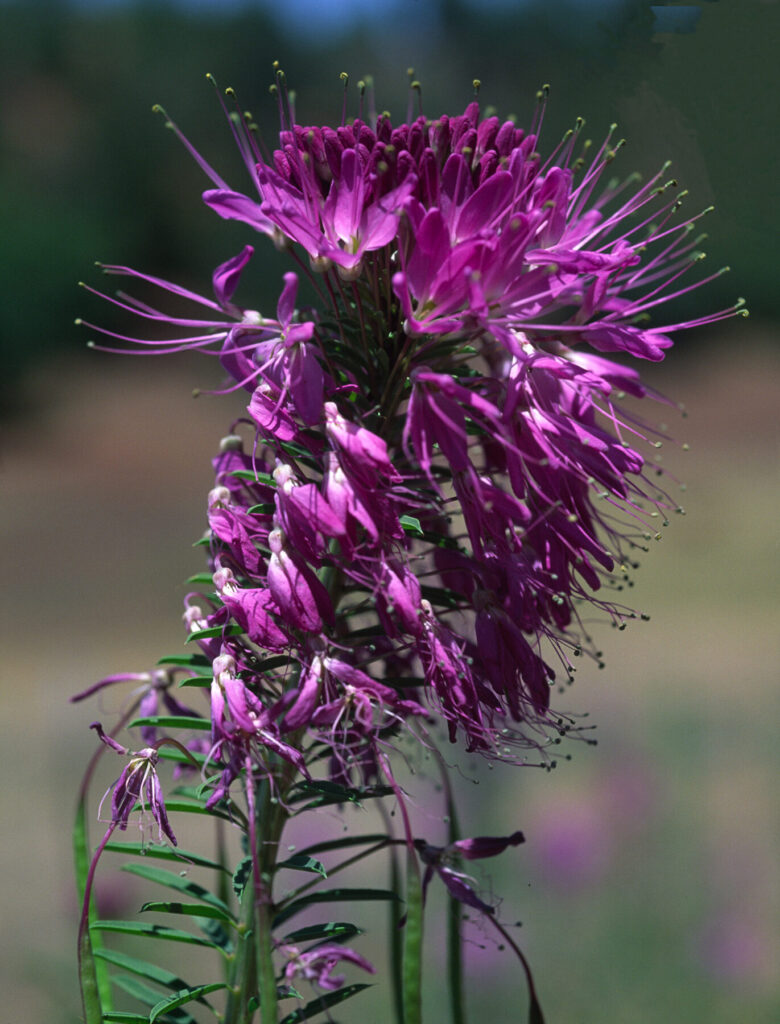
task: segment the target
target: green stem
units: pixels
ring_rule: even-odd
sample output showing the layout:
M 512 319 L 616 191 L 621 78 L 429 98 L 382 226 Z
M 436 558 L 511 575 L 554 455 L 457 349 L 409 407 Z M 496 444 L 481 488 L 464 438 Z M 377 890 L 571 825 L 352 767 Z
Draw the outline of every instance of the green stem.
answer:
M 247 796 L 250 826 L 250 845 L 253 864 L 253 885 L 246 887 L 253 890 L 257 936 L 255 948 L 256 952 L 256 969 L 259 992 L 262 1024 L 275 1024 L 278 1020 L 278 1003 L 276 974 L 273 957 L 274 947 L 272 928 L 274 913 L 272 890 L 277 851 L 286 816 L 280 803 L 272 799 L 271 783 L 264 779 L 259 788 L 260 798 L 256 806 L 251 767 L 248 763 L 247 770 Z
M 90 862 L 84 884 L 82 908 L 78 936 L 78 959 L 81 993 L 85 1024 L 102 1024 L 103 1013 L 89 926 L 90 922 L 94 876 L 98 861 L 105 847 L 119 823 L 114 821 L 110 825 L 97 847 Z
M 249 1024 L 251 1017 L 249 1010 L 249 1000 L 256 990 L 254 946 L 254 894 L 252 885 L 247 883 L 242 896 L 240 921 L 238 926 L 236 947 L 231 967 L 229 985 L 224 1018 L 224 1024 Z
M 402 975 L 404 1024 L 422 1024 L 422 953 L 423 919 L 422 890 L 418 860 L 414 848 L 408 848 L 407 853 L 407 881 L 406 904 L 407 908 L 404 935 L 403 966 Z
M 424 911 L 420 870 L 411 824 L 401 788 L 395 780 L 388 757 L 383 753 L 377 757 L 387 779 L 395 794 L 403 823 L 407 852 L 406 914 L 405 919 L 402 970 L 402 990 L 403 1024 L 422 1024 L 422 957 L 423 915 Z
M 447 962 L 452 1024 L 466 1024 L 466 1013 L 463 966 L 462 904 L 452 896 L 448 894 L 447 921 L 448 934 L 447 949 Z M 446 764 L 439 750 L 434 750 L 439 767 L 446 800 L 448 827 L 448 844 L 452 844 L 461 838 L 459 822 L 449 774 Z

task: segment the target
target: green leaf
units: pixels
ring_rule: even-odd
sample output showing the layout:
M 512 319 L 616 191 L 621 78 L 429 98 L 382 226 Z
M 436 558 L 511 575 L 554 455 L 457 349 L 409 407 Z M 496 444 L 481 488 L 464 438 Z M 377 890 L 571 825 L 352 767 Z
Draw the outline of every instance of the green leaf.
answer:
M 178 994 L 160 1001 L 153 1007 L 149 1016 L 149 1024 L 153 1024 L 161 1015 L 193 1001 L 204 1002 L 203 995 L 213 992 L 226 989 L 227 985 L 223 983 L 213 983 L 189 989 L 181 990 Z
M 309 893 L 282 907 L 274 918 L 272 927 L 276 928 L 293 916 L 312 904 L 327 902 L 364 901 L 393 901 L 399 899 L 398 895 L 388 890 L 364 888 L 340 888 Z
M 234 944 L 227 929 L 217 920 L 209 919 L 199 919 L 197 923 L 199 927 L 211 944 L 227 954 L 232 954 L 234 951 Z
M 168 846 L 161 846 L 131 842 L 109 841 L 105 847 L 105 851 L 122 853 L 129 855 L 140 855 L 148 858 L 179 862 L 187 866 L 192 865 L 226 871 L 223 865 L 218 862 L 191 852 L 177 848 L 173 849 Z
M 344 803 L 349 802 L 358 803 L 358 789 L 344 786 L 344 785 L 327 780 L 303 781 L 296 785 L 290 798 L 291 802 L 298 802 L 312 794 L 318 794 L 333 798 L 327 802 L 335 802 Z
M 108 1012 L 103 1014 L 102 1020 L 111 1024 L 148 1024 L 148 1016 L 124 1011 Z
M 419 519 L 408 515 L 403 515 L 399 517 L 399 521 L 402 527 L 407 534 L 418 537 L 423 537 L 424 535 Z
M 390 786 L 348 787 L 327 780 L 299 781 L 290 799 L 290 803 L 297 803 L 306 798 L 313 793 L 318 795 L 294 813 L 299 814 L 307 810 L 334 804 L 353 803 L 359 806 L 362 800 L 386 796 L 394 792 Z
M 133 921 L 106 920 L 102 921 L 98 920 L 89 927 L 94 930 L 132 935 L 139 935 L 149 938 L 154 938 L 215 948 L 221 948 L 219 944 L 185 931 L 154 923 Z
M 188 800 L 179 800 L 174 798 L 165 800 L 167 812 L 191 813 L 221 818 L 232 823 L 238 815 L 234 812 L 233 815 L 219 806 L 213 806 L 207 809 L 204 804 Z
M 241 900 L 244 890 L 252 872 L 252 861 L 251 857 L 247 856 L 240 861 L 233 874 L 232 885 L 237 898 Z
M 373 986 L 365 984 L 353 984 L 341 988 L 336 991 L 328 993 L 309 1002 L 303 1007 L 297 1009 L 283 1018 L 280 1024 L 296 1024 L 309 1019 L 319 1013 L 323 1012 L 329 1008 L 343 1002 L 362 991 Z
M 139 1001 L 150 1007 L 154 1007 L 160 1000 L 160 993 L 150 988 L 137 979 L 124 975 L 112 975 L 112 982 Z M 170 1018 L 178 1024 L 195 1024 L 195 1020 L 186 1010 L 175 1009 L 170 1012 Z
M 174 655 L 164 657 L 158 660 L 157 665 L 169 665 L 196 668 L 203 668 L 210 667 L 211 663 L 207 657 L 201 653 L 194 653 L 186 655 Z
M 106 961 L 131 973 L 142 977 L 146 980 L 154 982 L 168 988 L 177 989 L 188 986 L 185 981 L 172 972 L 156 964 L 133 957 L 116 950 L 103 949 L 95 953 Z
M 130 863 L 122 866 L 122 870 L 153 882 L 186 894 L 194 899 L 199 900 L 230 914 L 230 909 L 221 899 L 202 886 L 167 870 L 144 864 Z
M 191 813 L 207 815 L 213 812 L 206 809 L 205 804 L 187 800 L 179 800 L 172 798 L 165 801 L 167 812 Z
M 212 727 L 212 720 L 181 715 L 157 715 L 136 718 L 126 728 L 135 728 L 143 726 L 150 726 L 162 729 L 189 729 L 197 731 L 210 731 Z
M 319 843 L 311 844 L 299 852 L 300 856 L 323 852 L 348 848 L 357 845 L 371 845 L 389 840 L 389 837 L 383 833 L 374 833 L 355 836 L 347 836 L 337 839 L 324 841 Z
M 140 911 L 145 912 L 157 911 L 195 917 L 216 919 L 228 923 L 234 923 L 234 919 L 230 913 L 209 904 L 183 904 L 179 902 L 161 901 L 148 901 L 141 906 Z
M 327 878 L 327 873 L 322 863 L 314 858 L 306 855 L 302 853 L 298 853 L 284 861 L 276 863 L 276 870 L 283 868 L 305 871 L 319 874 L 323 878 Z
M 261 503 L 252 506 L 246 511 L 250 514 L 272 514 L 275 510 L 275 503 Z
M 213 675 L 199 675 L 201 676 L 185 677 L 178 682 L 177 688 L 195 687 L 204 688 L 210 688 L 213 681 Z
M 360 935 L 364 933 L 364 930 L 350 923 L 342 922 L 327 922 L 329 923 L 307 926 L 287 934 L 282 941 L 286 943 L 295 943 L 322 940 L 337 942 L 343 942 Z
M 193 760 L 201 767 L 205 764 L 208 756 L 197 751 L 188 750 L 186 755 L 180 750 L 166 744 L 162 746 L 158 750 L 158 756 L 160 760 L 168 761 L 188 766 L 193 769 Z
M 185 640 L 185 644 L 198 640 L 219 637 L 228 637 L 241 635 L 245 632 L 243 628 L 236 624 L 229 624 L 231 625 L 210 627 L 190 633 Z
M 275 487 L 274 477 L 269 474 L 261 472 L 257 473 L 247 470 L 235 470 L 227 474 L 236 478 L 253 482 L 257 482 Z
M 204 585 L 213 586 L 213 574 L 206 572 L 191 575 L 186 581 L 187 584 Z

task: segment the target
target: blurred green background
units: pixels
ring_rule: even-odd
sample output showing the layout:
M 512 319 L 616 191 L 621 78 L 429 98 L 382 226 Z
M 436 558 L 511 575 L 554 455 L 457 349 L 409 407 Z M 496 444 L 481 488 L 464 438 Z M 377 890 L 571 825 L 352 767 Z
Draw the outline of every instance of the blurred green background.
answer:
M 531 959 L 549 1024 L 770 1023 L 779 1016 L 776 756 L 778 431 L 778 63 L 780 4 L 771 0 L 691 3 L 417 0 L 310 3 L 26 2 L 0 3 L 0 250 L 3 436 L 2 461 L 4 760 L 2 869 L 4 1018 L 29 1024 L 64 1024 L 78 1019 L 69 830 L 78 778 L 93 744 L 88 721 L 117 713 L 121 694 L 89 708 L 67 705 L 67 696 L 110 672 L 144 669 L 179 647 L 182 581 L 202 567 L 190 545 L 203 531 L 210 455 L 241 402 L 188 395 L 217 383 L 216 365 L 192 357 L 155 361 L 86 353 L 74 316 L 128 326 L 75 285 L 79 278 L 100 287 L 94 259 L 127 264 L 206 292 L 212 270 L 249 240 L 243 227 L 218 220 L 198 199 L 208 182 L 150 108 L 158 101 L 235 188 L 245 188 L 244 174 L 205 72 L 234 87 L 270 141 L 278 122 L 268 87 L 274 58 L 286 69 L 302 123 L 338 122 L 343 101 L 339 72 L 350 71 L 349 111 L 357 111 L 356 80 L 373 74 L 378 105 L 403 120 L 408 105 L 406 67 L 415 67 L 427 115 L 462 110 L 480 78 L 482 103 L 529 122 L 538 86 L 552 85 L 541 148 L 549 150 L 579 114 L 597 141 L 614 120 L 628 140 L 618 170 L 651 173 L 668 157 L 692 210 L 716 204 L 706 223 L 710 270 L 729 263 L 733 271 L 676 307 L 680 315 L 727 306 L 744 294 L 753 317 L 685 335 L 650 380 L 690 409 L 690 419 L 671 418 L 670 431 L 692 449 L 667 453 L 669 468 L 687 484 L 687 518 L 676 520 L 639 572 L 634 599 L 652 620 L 620 635 L 602 631 L 607 670 L 583 672 L 567 701 L 599 724 L 600 744 L 550 775 L 462 764 L 463 824 L 469 833 L 524 830 L 529 841 L 481 876 L 504 897 L 503 919 L 524 921 L 519 937 Z M 523 1018 L 526 997 L 510 957 L 477 931 L 470 949 L 473 1020 L 506 1024 Z M 259 309 L 273 309 L 286 262 L 269 247 L 251 282 Z M 428 1024 L 445 1024 L 436 933 L 429 929 Z M 343 1023 L 380 1020 L 387 994 L 381 985 L 337 1015 Z M 146 897 L 130 888 L 113 894 L 121 917 Z M 430 795 L 429 839 L 442 839 L 441 812 Z

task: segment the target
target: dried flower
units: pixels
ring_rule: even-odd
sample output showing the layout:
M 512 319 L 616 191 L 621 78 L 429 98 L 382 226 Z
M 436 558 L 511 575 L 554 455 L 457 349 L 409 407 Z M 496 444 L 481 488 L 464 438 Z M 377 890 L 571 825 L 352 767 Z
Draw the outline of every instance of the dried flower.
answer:
M 158 840 L 162 841 L 163 834 L 174 846 L 178 844 L 169 823 L 162 792 L 156 769 L 159 754 L 156 747 L 151 746 L 135 752 L 131 751 L 106 734 L 99 722 L 93 722 L 90 727 L 95 729 L 101 742 L 117 753 L 130 758 L 113 787 L 111 806 L 111 825 L 116 826 L 122 831 L 126 830 L 130 814 L 137 803 L 141 802 L 143 813 L 148 808 L 158 827 Z

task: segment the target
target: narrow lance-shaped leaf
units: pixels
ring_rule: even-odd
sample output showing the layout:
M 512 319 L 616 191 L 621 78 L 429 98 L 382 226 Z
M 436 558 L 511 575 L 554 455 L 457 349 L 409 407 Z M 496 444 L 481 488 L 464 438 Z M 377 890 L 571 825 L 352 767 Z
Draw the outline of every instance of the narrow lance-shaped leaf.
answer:
M 281 1024 L 299 1024 L 337 1004 L 341 1003 L 362 991 L 373 986 L 363 984 L 355 984 L 340 988 L 336 991 L 328 993 L 308 1003 L 303 1007 L 297 1009 L 283 1018 Z
M 102 949 L 95 954 L 107 962 L 128 972 L 168 988 L 177 990 L 183 988 L 188 987 L 188 983 L 174 973 L 162 967 L 158 964 L 136 958 L 117 950 Z
M 156 883 L 186 894 L 194 899 L 201 900 L 230 914 L 230 909 L 224 902 L 204 887 L 181 876 L 169 871 L 144 864 L 130 863 L 122 866 L 122 870 Z
M 143 726 L 150 726 L 162 729 L 185 729 L 208 732 L 211 728 L 211 721 L 207 719 L 185 716 L 160 716 L 156 715 L 138 718 L 129 723 L 128 728 L 135 728 Z
M 276 864 L 276 871 L 282 868 L 310 872 L 318 874 L 323 878 L 327 878 L 327 873 L 322 863 L 314 858 L 303 853 L 299 853 L 283 861 Z
M 111 979 L 115 985 L 145 1005 L 151 1008 L 157 1005 L 160 1001 L 160 993 L 142 982 L 137 978 L 126 975 L 113 975 Z M 178 1024 L 196 1024 L 194 1018 L 185 1010 L 177 1008 L 170 1011 L 170 1019 Z
M 161 901 L 148 901 L 141 906 L 141 912 L 160 912 L 219 920 L 227 923 L 234 924 L 234 919 L 230 913 L 215 906 L 207 904 L 183 904 L 179 902 Z
M 134 921 L 106 920 L 97 920 L 91 926 L 92 931 L 110 932 L 131 935 L 138 935 L 144 937 L 210 947 L 224 952 L 218 944 L 206 938 L 181 930 L 154 923 Z
M 281 908 L 275 917 L 273 923 L 274 928 L 312 904 L 327 902 L 356 901 L 391 901 L 399 899 L 396 894 L 387 890 L 366 888 L 342 888 L 310 893 Z
M 190 851 L 186 851 L 179 848 L 174 849 L 168 846 L 116 841 L 111 841 L 105 845 L 105 852 L 116 852 L 128 855 L 137 855 L 142 856 L 146 859 L 157 859 L 176 862 L 184 867 L 193 866 L 206 867 L 225 872 L 225 867 L 215 861 Z
M 174 996 L 159 1002 L 152 1008 L 149 1018 L 149 1024 L 153 1024 L 162 1015 L 193 1001 L 202 1001 L 204 995 L 227 988 L 225 983 L 212 983 L 181 991 Z
M 282 941 L 287 944 L 298 943 L 320 940 L 331 942 L 343 942 L 363 934 L 363 930 L 352 924 L 344 922 L 328 922 L 328 923 L 303 927 L 285 935 Z

